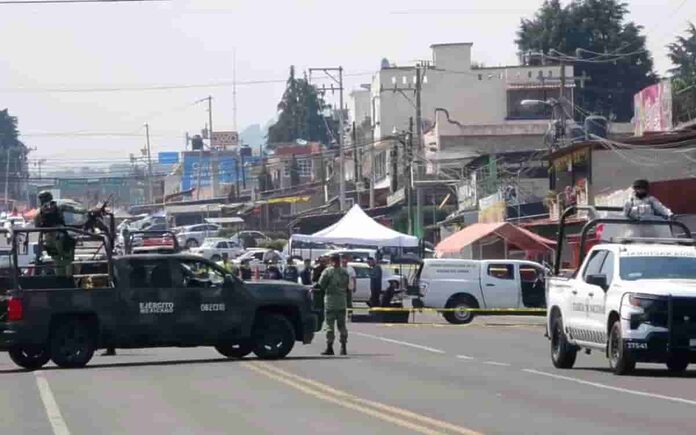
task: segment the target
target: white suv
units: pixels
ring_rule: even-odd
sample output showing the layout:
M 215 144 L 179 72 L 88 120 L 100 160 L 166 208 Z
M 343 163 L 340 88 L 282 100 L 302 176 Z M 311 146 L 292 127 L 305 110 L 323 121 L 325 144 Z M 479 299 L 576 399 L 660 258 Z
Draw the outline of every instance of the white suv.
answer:
M 202 245 L 204 240 L 209 237 L 217 237 L 221 229 L 220 225 L 205 223 L 204 224 L 200 224 L 183 227 L 177 230 L 177 240 L 180 246 L 190 249 Z
M 603 243 L 593 247 L 576 273 L 569 277 L 562 276 L 557 269 L 556 276 L 548 280 L 547 299 L 548 303 L 547 322 L 548 334 L 551 341 L 551 359 L 556 368 L 572 368 L 579 349 L 598 350 L 607 355 L 611 369 L 619 375 L 631 372 L 637 362 L 665 363 L 671 372 L 685 371 L 692 357 L 696 356 L 696 248 L 692 239 L 656 239 L 634 238 L 615 240 L 611 243 Z

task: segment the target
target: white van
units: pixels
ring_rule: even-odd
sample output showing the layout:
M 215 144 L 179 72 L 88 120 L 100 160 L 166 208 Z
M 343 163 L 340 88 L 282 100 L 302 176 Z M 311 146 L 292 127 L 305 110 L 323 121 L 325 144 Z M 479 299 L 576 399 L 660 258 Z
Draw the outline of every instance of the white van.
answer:
M 418 279 L 420 290 L 420 305 L 430 308 L 538 308 L 545 307 L 545 278 L 548 271 L 541 265 L 532 261 L 510 260 L 424 259 Z M 472 321 L 475 314 L 465 311 L 452 311 L 443 313 L 446 320 L 454 324 L 464 324 Z

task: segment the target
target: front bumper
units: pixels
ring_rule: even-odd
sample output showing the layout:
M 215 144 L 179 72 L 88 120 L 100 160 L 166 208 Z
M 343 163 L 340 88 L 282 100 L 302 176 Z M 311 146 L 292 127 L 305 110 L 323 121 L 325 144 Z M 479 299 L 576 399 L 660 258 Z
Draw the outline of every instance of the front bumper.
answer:
M 689 353 L 691 362 L 696 362 L 696 337 L 692 338 L 684 337 L 670 340 L 670 336 L 669 332 L 651 332 L 644 338 L 639 339 L 635 338 L 624 340 L 624 348 L 634 357 L 636 361 L 643 362 L 651 362 L 662 363 L 666 361 L 671 353 Z

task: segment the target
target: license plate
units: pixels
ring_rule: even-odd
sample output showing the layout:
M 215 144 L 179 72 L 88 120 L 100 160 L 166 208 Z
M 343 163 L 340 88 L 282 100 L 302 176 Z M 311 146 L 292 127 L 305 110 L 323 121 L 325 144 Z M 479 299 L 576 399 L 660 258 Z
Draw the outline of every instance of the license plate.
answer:
M 690 339 L 689 343 L 690 347 L 696 347 L 696 339 Z

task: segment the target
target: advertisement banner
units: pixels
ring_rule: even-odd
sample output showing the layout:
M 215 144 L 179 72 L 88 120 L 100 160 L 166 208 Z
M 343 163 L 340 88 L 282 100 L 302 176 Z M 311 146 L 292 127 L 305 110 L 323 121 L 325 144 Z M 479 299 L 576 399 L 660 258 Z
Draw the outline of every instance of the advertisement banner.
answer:
M 504 196 L 499 191 L 498 193 L 479 199 L 479 214 L 478 223 L 496 223 L 505 221 L 506 217 L 506 204 Z
M 212 136 L 212 144 L 213 148 L 222 149 L 234 148 L 239 146 L 239 139 L 238 132 L 234 131 L 213 131 Z
M 664 80 L 656 84 L 645 88 L 634 96 L 634 132 L 636 136 L 641 136 L 647 132 L 655 132 L 668 131 L 673 127 L 672 112 L 672 101 L 671 82 L 668 80 Z

